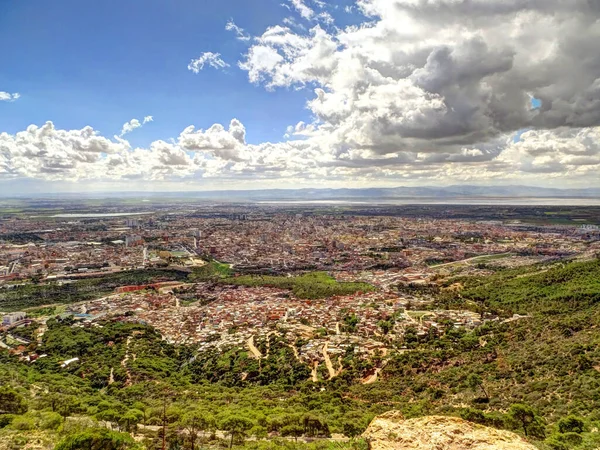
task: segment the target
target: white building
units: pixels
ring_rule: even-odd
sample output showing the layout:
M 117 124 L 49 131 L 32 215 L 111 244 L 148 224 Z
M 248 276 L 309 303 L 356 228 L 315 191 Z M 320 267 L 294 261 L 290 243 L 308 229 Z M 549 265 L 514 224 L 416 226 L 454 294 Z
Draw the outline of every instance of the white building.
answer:
M 24 312 L 15 312 L 4 315 L 3 320 L 2 322 L 3 326 L 10 326 L 17 322 L 18 322 L 25 319 L 26 317 L 26 313 Z

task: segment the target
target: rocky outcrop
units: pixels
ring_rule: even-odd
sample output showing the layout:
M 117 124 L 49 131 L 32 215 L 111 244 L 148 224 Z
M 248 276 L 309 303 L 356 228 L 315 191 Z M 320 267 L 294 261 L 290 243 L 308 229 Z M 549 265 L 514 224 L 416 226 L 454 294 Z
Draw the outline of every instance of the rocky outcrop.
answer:
M 362 436 L 369 441 L 371 450 L 535 450 L 534 446 L 528 443 L 516 434 L 507 431 L 491 428 L 476 424 L 454 417 L 431 416 L 408 420 L 404 420 L 400 412 L 396 411 L 391 411 L 375 418 Z

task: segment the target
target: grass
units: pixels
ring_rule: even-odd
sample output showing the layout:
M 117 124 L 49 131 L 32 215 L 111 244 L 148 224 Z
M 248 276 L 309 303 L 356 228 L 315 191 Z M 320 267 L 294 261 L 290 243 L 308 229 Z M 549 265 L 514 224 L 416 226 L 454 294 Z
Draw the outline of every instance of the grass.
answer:
M 201 267 L 195 268 L 189 278 L 192 282 L 197 282 L 215 280 L 221 279 L 227 277 L 233 276 L 233 271 L 229 265 L 214 260 Z
M 325 272 L 314 272 L 294 277 L 276 276 L 248 276 L 230 277 L 222 280 L 223 283 L 246 286 L 265 286 L 286 289 L 290 289 L 295 296 L 304 299 L 319 299 L 333 296 L 348 295 L 354 294 L 358 292 L 371 292 L 375 290 L 373 286 L 366 283 L 354 282 L 339 282 L 334 278 Z

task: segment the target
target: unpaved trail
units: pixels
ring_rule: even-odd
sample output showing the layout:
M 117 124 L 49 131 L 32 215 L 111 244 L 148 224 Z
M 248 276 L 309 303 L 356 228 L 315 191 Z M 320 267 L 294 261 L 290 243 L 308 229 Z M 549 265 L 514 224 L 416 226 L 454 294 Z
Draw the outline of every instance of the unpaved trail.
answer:
M 328 345 L 326 342 L 323 347 L 322 351 L 325 361 L 325 363 L 329 373 L 329 378 L 330 380 L 336 376 L 336 372 L 334 368 L 330 358 L 327 351 Z
M 301 362 L 300 356 L 299 355 L 298 350 L 295 345 L 291 344 L 289 344 L 289 346 L 292 350 L 294 354 L 297 361 Z
M 415 319 L 406 311 L 402 314 L 402 317 L 406 319 L 410 322 L 415 325 L 419 325 L 419 322 Z
M 383 370 L 388 363 L 389 362 L 389 358 L 382 361 L 381 367 L 375 369 L 375 373 L 371 375 L 362 380 L 362 384 L 371 384 L 376 382 L 378 378 L 379 373 Z M 382 352 L 382 356 L 385 358 L 388 354 L 388 349 L 383 347 Z
M 43 337 L 47 329 L 46 321 L 44 321 L 38 329 L 37 331 L 36 340 L 39 346 L 40 345 L 43 343 Z
M 523 274 L 516 277 L 518 279 L 529 277 L 541 274 L 547 272 L 548 272 L 549 269 L 545 269 L 536 272 Z
M 376 382 L 378 377 L 378 375 L 381 371 L 383 369 L 379 368 L 376 368 L 374 374 L 362 380 L 362 384 L 371 384 Z
M 112 385 L 113 384 L 115 380 L 114 379 L 114 369 L 115 368 L 111 367 L 110 375 L 109 376 L 108 385 Z
M 254 344 L 254 336 L 251 336 L 246 342 L 248 347 L 250 351 L 256 359 L 262 359 L 262 355 L 258 349 Z
M 452 265 L 468 264 L 469 263 L 476 260 L 481 259 L 489 258 L 490 256 L 497 257 L 507 257 L 511 255 L 511 251 L 506 253 L 490 255 L 481 255 L 470 258 L 464 260 L 456 261 L 435 265 L 430 267 L 430 269 L 435 269 Z
M 318 361 L 314 361 L 313 364 L 313 366 L 311 370 L 311 380 L 314 382 L 318 382 L 318 379 L 317 368 L 319 364 L 319 362 Z
M 126 346 L 126 350 L 124 358 L 121 362 L 121 366 L 125 369 L 127 376 L 125 384 L 126 386 L 130 386 L 132 384 L 132 380 L 131 373 L 127 364 L 127 363 L 129 359 L 129 349 L 132 338 L 132 336 L 127 337 Z

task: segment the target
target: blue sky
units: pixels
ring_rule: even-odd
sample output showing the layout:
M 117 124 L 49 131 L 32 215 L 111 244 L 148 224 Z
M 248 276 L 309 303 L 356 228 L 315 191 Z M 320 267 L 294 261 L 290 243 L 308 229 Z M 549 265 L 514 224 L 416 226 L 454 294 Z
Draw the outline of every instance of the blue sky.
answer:
M 38 0 L 5 0 L 0 3 L 0 53 L 2 57 L 1 90 L 22 93 L 19 102 L 0 104 L 0 121 L 3 131 L 14 133 L 33 123 L 39 125 L 51 119 L 57 128 L 78 129 L 89 124 L 106 136 L 118 134 L 124 122 L 137 117 L 154 116 L 154 122 L 127 136 L 133 145 L 147 145 L 153 140 L 176 136 L 189 124 L 205 129 L 214 123 L 228 123 L 234 116 L 246 124 L 248 143 L 281 140 L 287 126 L 311 118 L 304 105 L 313 92 L 283 88 L 270 93 L 248 82 L 247 74 L 235 66 L 248 45 L 237 40 L 232 32 L 224 30 L 230 18 L 252 35 L 260 35 L 267 27 L 280 22 L 292 12 L 281 5 L 282 0 L 168 0 L 105 0 L 97 1 L 61 0 L 49 2 Z M 196 75 L 187 69 L 188 61 L 207 51 L 218 53 L 232 66 L 225 71 L 205 70 Z
M 515 184 L 579 186 L 598 185 L 600 169 L 600 113 L 597 108 L 599 55 L 588 50 L 597 45 L 600 29 L 588 0 L 577 0 L 567 9 L 563 0 L 549 0 L 545 3 L 484 0 L 485 8 L 465 9 L 462 1 L 415 2 L 407 0 L 94 0 L 0 0 L 0 191 L 20 188 L 47 190 L 198 189 L 288 187 L 347 187 L 467 184 Z M 194 72 L 187 65 L 205 60 L 210 54 L 214 63 Z M 225 27 L 231 21 L 244 30 L 244 40 Z M 127 122 L 131 132 L 120 133 Z

